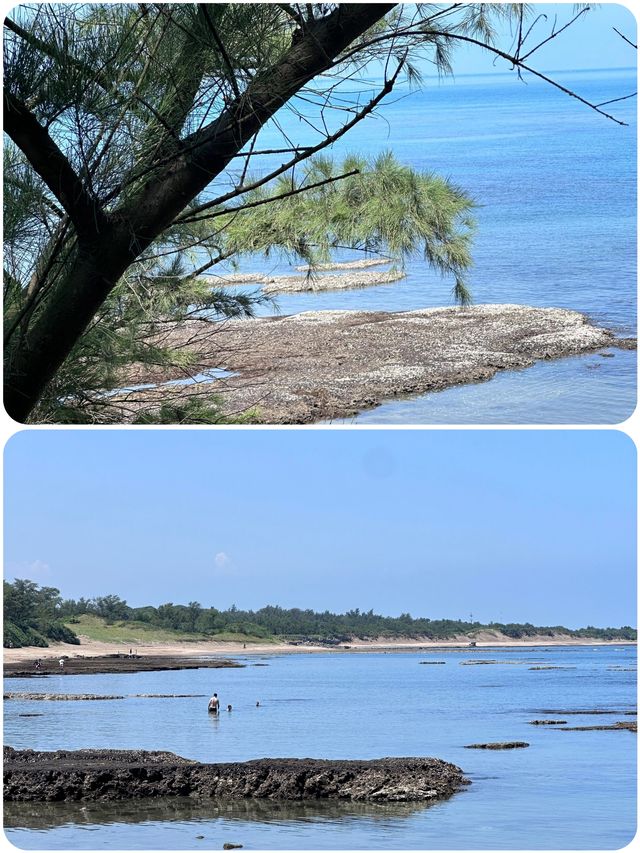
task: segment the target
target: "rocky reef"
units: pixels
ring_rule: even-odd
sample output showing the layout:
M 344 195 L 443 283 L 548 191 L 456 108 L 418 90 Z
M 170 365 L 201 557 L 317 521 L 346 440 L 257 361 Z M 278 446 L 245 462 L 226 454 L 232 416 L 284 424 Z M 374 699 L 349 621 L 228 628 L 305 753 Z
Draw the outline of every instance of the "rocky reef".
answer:
M 226 799 L 256 798 L 290 801 L 328 799 L 359 802 L 428 802 L 449 797 L 468 783 L 459 767 L 436 758 L 384 758 L 376 760 L 263 759 L 222 764 L 206 764 L 188 760 L 167 752 L 112 750 L 93 750 L 41 752 L 4 747 L 4 801 L 102 801 L 175 796 Z
M 489 380 L 499 371 L 529 367 L 537 361 L 592 352 L 609 347 L 634 347 L 635 341 L 617 339 L 612 332 L 592 325 L 584 315 L 564 309 L 506 305 L 478 305 L 468 308 L 433 308 L 407 312 L 357 311 L 315 311 L 290 316 L 228 321 L 223 324 L 191 321 L 167 330 L 162 344 L 190 350 L 194 359 L 193 371 L 205 375 L 216 366 L 229 372 L 221 381 L 169 386 L 161 384 L 181 378 L 183 372 L 141 367 L 126 377 L 126 385 L 157 384 L 122 397 L 132 418 L 139 410 L 151 410 L 171 399 L 218 393 L 225 416 L 252 411 L 255 420 L 264 423 L 304 423 L 348 417 L 390 398 L 436 391 L 462 384 Z
M 41 665 L 37 670 L 34 666 L 35 658 L 33 662 L 23 661 L 5 663 L 3 670 L 4 678 L 38 678 L 49 675 L 79 675 L 188 669 L 242 667 L 246 665 L 227 658 L 212 659 L 169 655 L 139 655 L 113 654 L 90 656 L 74 654 L 73 658 L 65 655 L 64 668 L 61 669 L 57 658 L 41 658 Z

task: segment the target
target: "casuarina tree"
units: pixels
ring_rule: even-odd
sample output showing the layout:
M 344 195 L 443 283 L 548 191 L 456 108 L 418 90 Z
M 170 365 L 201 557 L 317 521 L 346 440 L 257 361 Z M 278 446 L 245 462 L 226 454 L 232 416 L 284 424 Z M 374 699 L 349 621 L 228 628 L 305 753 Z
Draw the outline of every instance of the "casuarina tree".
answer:
M 443 73 L 450 71 L 456 44 L 471 43 L 508 61 L 517 72 L 535 73 L 528 58 L 537 49 L 525 24 L 528 8 L 518 4 L 247 4 L 139 4 L 60 4 L 16 7 L 5 21 L 4 161 L 5 173 L 5 408 L 18 421 L 108 420 L 109 391 L 123 384 L 131 364 L 180 365 L 188 377 L 192 360 L 188 345 L 179 350 L 165 342 L 163 330 L 187 317 L 220 318 L 249 315 L 264 297 L 213 287 L 203 274 L 244 254 L 280 250 L 316 265 L 338 247 L 389 253 L 399 262 L 418 249 L 437 271 L 450 276 L 457 301 L 469 300 L 464 274 L 470 265 L 471 199 L 445 179 L 415 172 L 385 153 L 372 160 L 354 156 L 339 161 L 326 151 L 376 110 L 400 79 L 417 86 L 425 59 Z M 279 124 L 284 110 L 296 114 L 301 127 L 313 126 L 316 142 L 303 145 Z M 496 43 L 494 26 L 500 20 L 511 21 L 514 37 L 508 50 Z M 265 128 L 280 128 L 281 145 L 262 146 Z

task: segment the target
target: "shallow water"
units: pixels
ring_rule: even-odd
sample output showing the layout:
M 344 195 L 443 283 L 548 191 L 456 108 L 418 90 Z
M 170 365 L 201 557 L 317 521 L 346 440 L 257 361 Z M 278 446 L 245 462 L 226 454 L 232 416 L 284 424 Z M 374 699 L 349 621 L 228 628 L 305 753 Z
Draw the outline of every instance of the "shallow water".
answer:
M 596 323 L 624 335 L 636 334 L 636 258 L 635 103 L 633 99 L 616 104 L 615 114 L 631 126 L 619 127 L 545 84 L 528 78 L 527 86 L 508 74 L 463 78 L 440 85 L 430 80 L 425 89 L 388 105 L 381 112 L 387 119 L 358 126 L 335 150 L 344 152 L 347 147 L 371 155 L 389 147 L 403 163 L 450 177 L 476 199 L 478 227 L 473 255 L 476 264 L 468 277 L 475 303 L 513 303 L 565 307 L 584 312 Z M 427 396 L 418 406 L 415 400 L 382 405 L 375 415 L 365 415 L 363 422 L 392 423 L 554 422 L 583 423 L 618 423 L 630 415 L 635 405 L 635 356 L 625 352 L 605 373 L 585 370 L 583 359 L 570 359 L 562 366 L 519 372 L 502 386 L 495 380 L 477 387 L 468 401 L 466 393 L 453 391 Z M 438 277 L 417 257 L 407 264 L 407 279 L 395 283 L 351 291 L 281 295 L 277 300 L 281 313 L 335 309 L 399 311 L 451 304 L 451 282 Z M 636 90 L 633 70 L 566 72 L 556 75 L 560 82 L 599 103 Z M 243 268 L 280 274 L 292 272 L 287 263 L 258 259 Z M 274 145 L 279 141 L 275 133 L 264 141 Z M 544 409 L 543 422 L 539 417 L 541 403 Z
M 380 808 L 358 804 L 196 803 L 189 801 L 103 805 L 9 805 L 5 811 L 6 835 L 16 846 L 31 849 L 212 849 L 230 840 L 254 849 L 569 849 L 616 849 L 629 842 L 635 831 L 636 735 L 627 731 L 561 732 L 559 726 L 530 726 L 528 720 L 542 718 L 541 709 L 612 709 L 620 711 L 635 709 L 635 647 L 598 647 L 393 653 L 305 654 L 246 659 L 247 668 L 88 676 L 55 675 L 40 679 L 10 679 L 10 691 L 122 694 L 153 693 L 204 693 L 205 698 L 165 699 L 135 698 L 98 702 L 5 702 L 5 743 L 18 748 L 159 748 L 202 761 L 226 761 L 265 757 L 367 758 L 420 755 L 441 757 L 462 767 L 473 784 L 449 800 L 430 807 L 391 805 Z M 507 751 L 465 750 L 466 743 L 524 739 L 530 748 Z M 571 725 L 600 724 L 635 718 L 616 714 L 562 717 Z M 215 690 L 234 710 L 215 719 L 206 713 L 206 697 Z M 528 667 L 543 664 L 574 668 L 533 671 Z M 460 665 L 464 660 L 498 660 L 492 665 Z M 443 660 L 446 665 L 422 666 L 420 660 Z M 41 711 L 44 717 L 18 716 Z

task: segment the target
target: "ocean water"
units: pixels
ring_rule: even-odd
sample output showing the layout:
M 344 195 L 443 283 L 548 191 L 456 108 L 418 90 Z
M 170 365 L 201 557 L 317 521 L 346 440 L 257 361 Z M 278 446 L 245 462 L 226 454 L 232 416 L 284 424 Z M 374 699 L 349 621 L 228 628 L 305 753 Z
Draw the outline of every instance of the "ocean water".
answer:
M 428 807 L 418 804 L 284 804 L 254 801 L 230 803 L 177 800 L 107 804 L 5 804 L 5 832 L 10 842 L 23 849 L 220 849 L 225 842 L 242 843 L 246 849 L 618 849 L 631 841 L 636 829 L 636 735 L 628 731 L 560 731 L 564 726 L 532 726 L 528 721 L 547 717 L 546 710 L 636 710 L 636 649 L 631 646 L 547 647 L 543 648 L 277 655 L 245 658 L 246 668 L 86 676 L 55 675 L 39 679 L 10 679 L 5 690 L 121 694 L 131 698 L 93 702 L 5 701 L 4 743 L 21 749 L 138 748 L 168 750 L 192 759 L 221 762 L 265 757 L 374 758 L 386 756 L 435 756 L 460 765 L 472 784 L 446 801 Z M 465 744 L 524 739 L 530 748 L 505 751 L 467 750 Z M 613 723 L 633 715 L 557 715 L 572 725 Z M 206 702 L 213 690 L 234 710 L 215 719 L 206 713 Z M 181 699 L 132 698 L 141 693 L 191 693 L 203 696 Z M 461 665 L 479 659 L 497 661 L 487 665 Z M 444 665 L 420 665 L 421 660 L 444 661 Z M 565 668 L 532 671 L 537 665 Z
M 497 73 L 442 82 L 430 80 L 420 92 L 397 91 L 376 119 L 361 124 L 334 147 L 336 156 L 350 149 L 371 155 L 390 148 L 401 162 L 448 177 L 475 198 L 478 226 L 469 281 L 475 303 L 513 303 L 571 308 L 586 313 L 592 321 L 625 336 L 636 335 L 636 99 L 610 105 L 612 112 L 629 126 L 621 127 L 532 76 L 523 84 L 513 75 Z M 632 413 L 636 399 L 636 353 L 615 349 L 607 367 L 588 356 L 541 364 L 537 368 L 503 375 L 472 389 L 460 388 L 407 400 L 389 402 L 349 422 L 390 423 L 619 423 Z M 407 264 L 407 279 L 395 283 L 350 291 L 283 295 L 277 298 L 279 313 L 336 309 L 399 311 L 452 304 L 451 281 L 439 277 L 417 256 Z M 636 90 L 635 69 L 592 72 L 562 72 L 554 75 L 559 82 L 597 104 L 629 94 Z M 283 259 L 246 259 L 243 270 L 290 274 L 291 268 Z M 280 124 L 302 144 L 312 144 L 318 137 L 286 113 Z M 265 133 L 264 146 L 282 144 L 282 139 L 273 127 Z

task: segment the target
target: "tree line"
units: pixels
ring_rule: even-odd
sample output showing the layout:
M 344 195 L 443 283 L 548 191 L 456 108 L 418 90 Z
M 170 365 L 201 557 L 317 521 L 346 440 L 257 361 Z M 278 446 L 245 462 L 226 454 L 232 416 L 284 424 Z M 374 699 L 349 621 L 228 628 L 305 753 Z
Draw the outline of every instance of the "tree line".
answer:
M 90 614 L 103 618 L 107 624 L 126 623 L 132 627 L 145 625 L 184 633 L 211 636 L 227 633 L 249 635 L 265 639 L 274 637 L 296 642 L 314 641 L 328 644 L 385 637 L 401 637 L 443 640 L 465 635 L 470 637 L 482 630 L 498 631 L 514 640 L 536 635 L 549 636 L 560 633 L 575 637 L 610 640 L 637 640 L 637 630 L 629 626 L 600 628 L 592 626 L 571 630 L 562 626 L 536 626 L 530 623 L 485 623 L 455 619 L 414 618 L 407 612 L 395 618 L 356 608 L 341 614 L 269 605 L 255 611 L 238 609 L 235 605 L 225 610 L 203 606 L 195 600 L 185 604 L 164 603 L 158 606 L 130 607 L 125 600 L 114 594 L 90 598 L 64 599 L 54 587 L 41 587 L 32 581 L 18 579 L 11 583 L 4 581 L 4 647 L 17 647 L 30 645 L 45 646 L 52 640 L 78 644 L 79 640 L 71 626 L 81 615 Z

